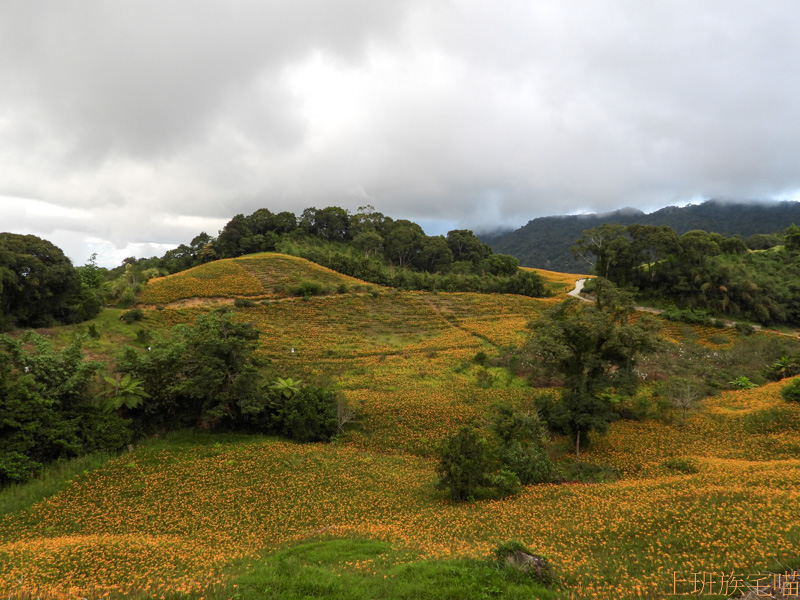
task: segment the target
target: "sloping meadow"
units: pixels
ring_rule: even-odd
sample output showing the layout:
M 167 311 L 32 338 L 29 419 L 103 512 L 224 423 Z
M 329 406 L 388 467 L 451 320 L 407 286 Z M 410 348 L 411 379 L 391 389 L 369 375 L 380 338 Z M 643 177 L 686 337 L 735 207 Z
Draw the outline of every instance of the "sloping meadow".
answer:
M 10 597 L 156 597 L 171 593 L 198 596 L 229 590 L 230 575 L 283 544 L 325 536 L 377 538 L 422 558 L 485 557 L 501 542 L 515 538 L 550 559 L 561 579 L 564 598 L 662 598 L 673 592 L 692 592 L 699 573 L 720 582 L 720 574 L 749 577 L 794 566 L 800 545 L 800 450 L 796 441 L 800 422 L 800 407 L 785 404 L 778 393 L 780 384 L 717 395 L 684 423 L 618 421 L 586 454 L 586 460 L 617 467 L 623 477 L 614 483 L 528 486 L 520 495 L 500 501 L 454 504 L 435 488 L 436 445 L 462 425 L 483 418 L 492 403 L 502 399 L 525 408 L 541 390 L 527 388 L 497 369 L 475 365 L 473 356 L 524 340 L 526 323 L 559 299 L 381 291 L 298 299 L 275 299 L 236 311 L 237 317 L 253 323 L 262 333 L 260 351 L 283 375 L 336 384 L 358 412 L 357 422 L 336 443 L 300 445 L 256 436 L 204 438 L 202 443 L 167 439 L 148 443 L 74 479 L 62 493 L 0 520 L 0 593 Z M 205 306 L 146 311 L 146 322 L 153 330 L 192 320 Z M 676 470 L 665 464 L 670 458 L 689 462 L 695 472 Z

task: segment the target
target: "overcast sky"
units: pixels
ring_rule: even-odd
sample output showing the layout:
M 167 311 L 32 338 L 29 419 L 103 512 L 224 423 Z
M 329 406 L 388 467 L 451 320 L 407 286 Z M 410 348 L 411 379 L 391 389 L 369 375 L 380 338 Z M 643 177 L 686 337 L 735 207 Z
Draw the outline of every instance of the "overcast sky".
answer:
M 709 198 L 800 198 L 800 34 L 800 3 L 795 0 L 261 0 L 1 0 L 0 5 L 0 231 L 37 234 L 58 244 L 78 265 L 98 251 L 100 265 L 115 266 L 126 256 L 156 256 L 205 230 L 214 236 L 233 215 L 264 207 L 277 211 L 336 205 L 352 210 L 368 203 L 389 216 L 419 221 L 431 235 L 457 227 L 521 226 L 534 217 L 635 206 L 647 210 Z

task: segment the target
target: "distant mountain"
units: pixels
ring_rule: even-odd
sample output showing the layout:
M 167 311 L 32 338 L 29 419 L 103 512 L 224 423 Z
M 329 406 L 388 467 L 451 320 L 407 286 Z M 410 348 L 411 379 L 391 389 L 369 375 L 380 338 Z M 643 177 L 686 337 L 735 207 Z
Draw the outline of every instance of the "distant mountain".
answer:
M 670 206 L 648 214 L 636 209 L 628 208 L 604 214 L 541 217 L 510 233 L 498 235 L 481 236 L 482 241 L 490 245 L 496 253 L 510 254 L 518 259 L 523 266 L 573 273 L 587 272 L 587 264 L 574 260 L 569 249 L 582 235 L 583 230 L 606 224 L 632 225 L 637 224 L 670 226 L 680 234 L 697 229 L 718 233 L 728 236 L 737 234 L 744 238 L 757 233 L 772 233 L 784 229 L 793 223 L 800 225 L 800 202 L 789 201 L 777 202 L 742 202 L 710 200 L 701 204 L 682 207 Z

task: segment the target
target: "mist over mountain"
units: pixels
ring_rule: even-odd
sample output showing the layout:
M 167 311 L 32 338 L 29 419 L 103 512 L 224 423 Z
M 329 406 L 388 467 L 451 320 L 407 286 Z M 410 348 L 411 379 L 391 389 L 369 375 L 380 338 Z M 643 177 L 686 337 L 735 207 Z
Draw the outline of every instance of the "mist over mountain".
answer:
M 524 226 L 508 233 L 498 232 L 480 235 L 482 242 L 489 244 L 496 253 L 509 254 L 517 258 L 523 266 L 574 273 L 587 272 L 588 266 L 583 262 L 574 260 L 569 249 L 585 230 L 605 224 L 635 225 L 666 225 L 672 228 L 679 234 L 698 229 L 729 236 L 738 234 L 743 238 L 759 233 L 771 233 L 784 229 L 794 223 L 800 223 L 800 202 L 792 201 L 776 202 L 709 200 L 701 204 L 681 207 L 669 206 L 648 214 L 633 208 L 625 208 L 610 213 L 598 214 L 541 217 L 530 221 Z

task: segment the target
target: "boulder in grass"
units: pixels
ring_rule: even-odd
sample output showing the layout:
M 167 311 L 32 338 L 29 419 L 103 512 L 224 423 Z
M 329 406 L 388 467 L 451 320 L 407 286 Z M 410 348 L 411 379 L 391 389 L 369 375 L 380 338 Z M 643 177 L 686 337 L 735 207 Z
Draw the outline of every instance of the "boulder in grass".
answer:
M 494 552 L 496 561 L 505 567 L 530 576 L 536 581 L 544 585 L 552 585 L 555 581 L 555 576 L 549 563 L 545 557 L 535 554 L 529 549 L 518 541 L 513 540 L 504 543 L 497 547 Z

